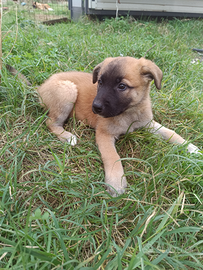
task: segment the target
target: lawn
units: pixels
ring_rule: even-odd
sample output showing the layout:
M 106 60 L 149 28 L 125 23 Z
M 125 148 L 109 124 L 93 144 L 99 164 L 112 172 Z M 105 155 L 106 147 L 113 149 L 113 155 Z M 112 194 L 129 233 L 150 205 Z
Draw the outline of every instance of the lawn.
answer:
M 185 146 L 175 146 L 163 141 L 158 137 L 141 130 L 122 136 L 117 142 L 116 146 L 121 158 L 129 185 L 126 193 L 113 199 L 105 190 L 103 166 L 99 152 L 95 144 L 95 131 L 72 118 L 68 122 L 65 129 L 70 129 L 78 138 L 78 144 L 74 147 L 64 144 L 48 131 L 45 124 L 46 114 L 39 105 L 35 88 L 53 73 L 71 70 L 91 72 L 96 65 L 106 57 L 124 55 L 138 58 L 144 56 L 157 64 L 164 73 L 162 89 L 158 91 L 152 83 L 151 95 L 155 120 L 172 129 L 202 149 L 203 131 L 203 65 L 201 61 L 191 62 L 196 58 L 202 58 L 190 48 L 203 48 L 203 20 L 188 20 L 135 20 L 131 18 L 109 19 L 101 21 L 92 21 L 85 18 L 76 23 L 62 24 L 47 26 L 23 17 L 20 13 L 11 12 L 3 15 L 3 61 L 13 66 L 23 73 L 34 86 L 28 87 L 7 72 L 4 65 L 1 78 L 0 103 L 0 157 L 0 269 L 108 269 L 203 269 L 203 155 L 187 154 Z M 156 44 L 155 48 L 148 50 Z

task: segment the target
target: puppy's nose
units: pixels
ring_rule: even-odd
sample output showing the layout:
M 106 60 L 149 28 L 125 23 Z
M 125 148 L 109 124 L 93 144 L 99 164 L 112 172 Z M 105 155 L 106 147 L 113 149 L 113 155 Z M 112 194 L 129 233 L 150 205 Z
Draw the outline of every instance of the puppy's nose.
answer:
M 101 114 L 103 109 L 103 107 L 101 103 L 99 102 L 95 102 L 94 100 L 92 107 L 93 112 L 96 114 Z

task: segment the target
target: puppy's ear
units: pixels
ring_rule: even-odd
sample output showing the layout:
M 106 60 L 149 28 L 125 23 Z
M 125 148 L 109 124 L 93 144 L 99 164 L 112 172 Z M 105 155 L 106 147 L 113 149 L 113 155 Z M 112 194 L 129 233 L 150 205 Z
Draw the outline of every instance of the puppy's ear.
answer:
M 102 64 L 101 62 L 100 64 L 99 64 L 94 68 L 93 73 L 93 84 L 95 84 L 97 82 L 98 78 L 98 74 L 101 68 Z
M 154 80 L 154 81 L 156 88 L 160 90 L 161 88 L 161 82 L 163 77 L 163 73 L 162 72 L 157 65 L 150 61 L 145 59 L 145 63 L 144 64 L 141 68 L 140 72 L 144 77 L 150 81 Z

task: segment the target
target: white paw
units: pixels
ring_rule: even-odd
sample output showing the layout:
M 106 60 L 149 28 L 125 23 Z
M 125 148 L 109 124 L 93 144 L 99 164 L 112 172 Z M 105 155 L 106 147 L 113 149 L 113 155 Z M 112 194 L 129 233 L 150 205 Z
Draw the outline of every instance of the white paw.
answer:
M 202 152 L 201 154 L 200 149 L 191 143 L 189 143 L 187 147 L 187 149 L 189 153 L 193 153 L 197 154 L 202 155 Z
M 72 135 L 71 137 L 67 139 L 67 141 L 71 146 L 75 146 L 77 143 L 77 139 L 75 135 Z
M 69 132 L 64 131 L 62 134 L 58 135 L 58 137 L 60 140 L 61 141 L 64 143 L 66 142 L 72 146 L 75 146 L 77 143 L 77 137 L 71 133 Z

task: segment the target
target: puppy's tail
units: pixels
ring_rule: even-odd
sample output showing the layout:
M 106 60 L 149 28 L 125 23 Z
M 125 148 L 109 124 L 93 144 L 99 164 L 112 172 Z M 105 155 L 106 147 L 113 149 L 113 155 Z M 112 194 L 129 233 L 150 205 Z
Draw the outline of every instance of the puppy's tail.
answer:
M 9 72 L 14 76 L 16 76 L 26 84 L 29 86 L 33 85 L 27 80 L 27 79 L 24 75 L 19 72 L 14 68 L 11 66 L 7 64 L 6 63 L 6 67 Z

